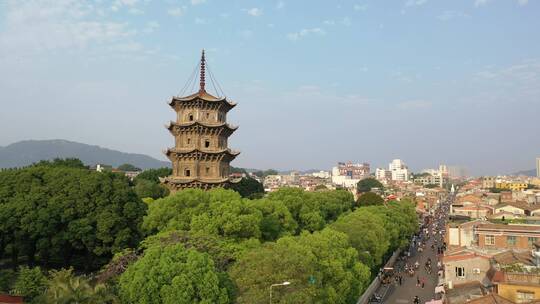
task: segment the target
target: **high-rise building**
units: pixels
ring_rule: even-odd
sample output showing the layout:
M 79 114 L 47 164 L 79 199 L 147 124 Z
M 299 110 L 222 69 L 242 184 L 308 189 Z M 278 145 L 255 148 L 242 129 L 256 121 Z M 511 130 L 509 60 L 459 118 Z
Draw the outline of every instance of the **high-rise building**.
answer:
M 408 168 L 402 160 L 398 159 L 394 159 L 389 165 L 389 171 L 391 171 L 391 176 L 393 181 L 408 181 L 409 179 L 409 172 Z
M 540 157 L 538 158 L 536 158 L 536 165 L 537 177 L 540 178 Z
M 239 153 L 228 148 L 228 137 L 238 128 L 227 124 L 226 114 L 237 104 L 229 101 L 224 97 L 215 97 L 207 92 L 205 86 L 206 64 L 204 51 L 203 49 L 200 65 L 200 88 L 196 93 L 183 97 L 173 97 L 169 104 L 176 112 L 176 121 L 169 124 L 167 128 L 175 138 L 175 146 L 168 149 L 164 152 L 172 163 L 173 170 L 172 175 L 161 180 L 172 192 L 186 188 L 199 188 L 208 189 L 214 187 L 226 187 L 230 184 L 229 173 L 229 164 Z

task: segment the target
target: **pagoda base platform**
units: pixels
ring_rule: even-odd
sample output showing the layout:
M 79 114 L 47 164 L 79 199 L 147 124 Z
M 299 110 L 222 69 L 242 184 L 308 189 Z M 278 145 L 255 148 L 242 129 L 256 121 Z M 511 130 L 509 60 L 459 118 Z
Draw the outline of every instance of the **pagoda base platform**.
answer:
M 220 187 L 223 188 L 229 188 L 231 184 L 238 182 L 237 180 L 232 180 L 228 178 L 220 179 L 208 179 L 210 180 L 202 179 L 177 179 L 173 177 L 167 177 L 165 178 L 160 178 L 160 182 L 166 187 L 173 193 L 184 189 L 193 188 L 197 188 L 207 190 Z

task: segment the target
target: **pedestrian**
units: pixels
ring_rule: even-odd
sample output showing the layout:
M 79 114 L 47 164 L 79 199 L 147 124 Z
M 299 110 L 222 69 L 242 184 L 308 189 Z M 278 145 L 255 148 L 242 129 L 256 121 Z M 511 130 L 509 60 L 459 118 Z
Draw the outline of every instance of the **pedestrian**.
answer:
M 399 277 L 399 284 L 401 287 L 402 283 L 402 275 L 399 275 L 398 279 Z
M 417 282 L 416 286 L 419 287 L 420 285 L 420 279 L 418 275 L 417 278 Z
M 425 285 L 425 278 L 422 278 L 421 281 L 421 288 L 423 289 Z

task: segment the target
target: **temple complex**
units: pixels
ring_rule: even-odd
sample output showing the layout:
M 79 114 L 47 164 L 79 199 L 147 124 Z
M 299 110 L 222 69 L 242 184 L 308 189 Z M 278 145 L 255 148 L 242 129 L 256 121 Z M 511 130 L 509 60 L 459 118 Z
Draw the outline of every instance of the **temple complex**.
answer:
M 232 182 L 229 178 L 229 164 L 239 153 L 228 148 L 228 138 L 238 127 L 227 124 L 227 114 L 236 104 L 229 101 L 224 97 L 216 97 L 208 93 L 205 88 L 206 84 L 207 65 L 204 50 L 199 65 L 200 86 L 198 92 L 184 97 L 173 97 L 169 104 L 176 112 L 176 122 L 171 121 L 166 127 L 175 138 L 175 146 L 164 151 L 165 155 L 171 160 L 173 169 L 172 175 L 161 179 L 161 182 L 173 192 L 187 188 L 198 188 L 207 189 L 215 187 L 227 187 Z

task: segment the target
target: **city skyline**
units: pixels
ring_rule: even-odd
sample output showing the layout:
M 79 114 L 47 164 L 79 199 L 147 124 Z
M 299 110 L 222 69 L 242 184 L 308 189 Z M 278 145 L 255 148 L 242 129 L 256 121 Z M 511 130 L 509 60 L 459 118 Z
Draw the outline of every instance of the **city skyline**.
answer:
M 464 166 L 474 175 L 500 174 L 532 169 L 540 150 L 540 143 L 530 136 L 540 131 L 536 117 L 540 110 L 540 42 L 535 38 L 535 29 L 540 28 L 540 3 L 531 1 L 456 1 L 451 4 L 422 0 L 385 4 L 372 1 L 309 2 L 277 1 L 268 2 L 236 1 L 226 4 L 215 1 L 174 1 L 158 4 L 145 1 L 86 2 L 70 1 L 0 2 L 0 69 L 11 72 L 0 75 L 0 88 L 3 93 L 0 126 L 3 130 L 0 146 L 27 139 L 61 138 L 134 153 L 143 153 L 165 160 L 161 150 L 170 145 L 170 136 L 163 125 L 174 118 L 165 103 L 179 93 L 195 67 L 201 49 L 207 49 L 209 65 L 227 96 L 239 105 L 229 119 L 241 126 L 230 144 L 243 152 L 232 165 L 238 167 L 289 169 L 329 168 L 339 161 L 369 161 L 373 168 L 383 166 L 393 159 L 400 158 L 416 171 L 444 164 Z

